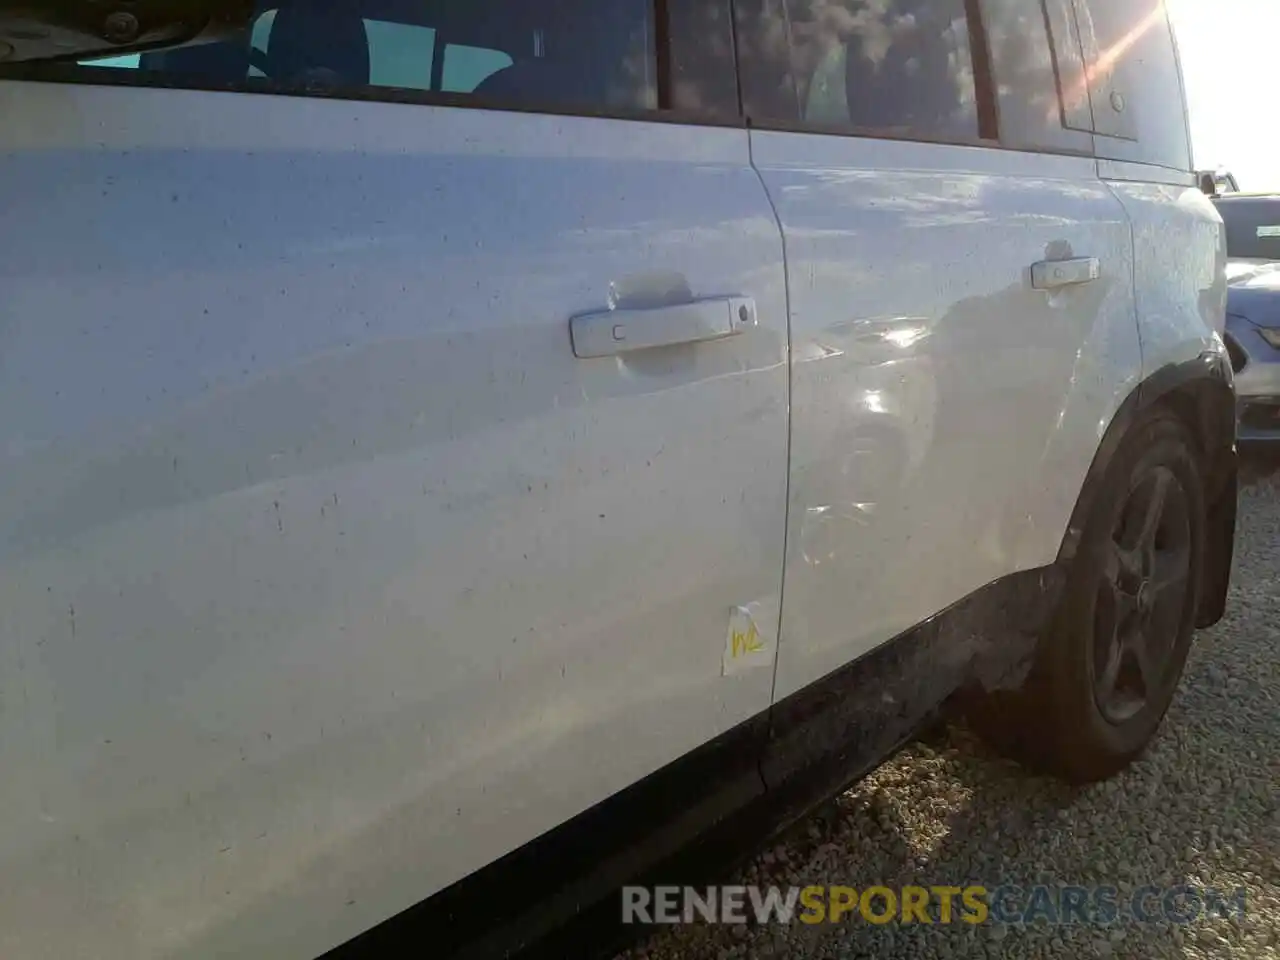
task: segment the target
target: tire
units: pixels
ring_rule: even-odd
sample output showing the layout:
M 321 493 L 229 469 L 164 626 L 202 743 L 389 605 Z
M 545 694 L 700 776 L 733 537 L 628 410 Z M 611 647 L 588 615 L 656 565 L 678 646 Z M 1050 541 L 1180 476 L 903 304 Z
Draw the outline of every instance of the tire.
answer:
M 1185 425 L 1171 412 L 1159 408 L 1144 416 L 1125 438 L 1107 472 L 1068 576 L 1061 603 L 1039 644 L 1030 676 L 1021 691 L 993 695 L 976 704 L 969 717 L 978 731 L 999 750 L 1039 770 L 1079 783 L 1099 781 L 1118 773 L 1145 749 L 1157 730 L 1176 692 L 1194 633 L 1205 546 L 1205 493 L 1194 440 Z

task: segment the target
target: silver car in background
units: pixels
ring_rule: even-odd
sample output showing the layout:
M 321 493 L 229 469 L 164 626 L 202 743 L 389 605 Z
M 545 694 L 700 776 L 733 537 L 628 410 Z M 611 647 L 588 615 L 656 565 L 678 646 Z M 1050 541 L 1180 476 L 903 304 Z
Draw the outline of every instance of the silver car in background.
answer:
M 1256 444 L 1280 439 L 1280 195 L 1242 195 L 1214 198 L 1226 226 L 1229 262 L 1228 316 L 1224 335 L 1235 372 L 1239 421 L 1238 438 L 1243 443 Z

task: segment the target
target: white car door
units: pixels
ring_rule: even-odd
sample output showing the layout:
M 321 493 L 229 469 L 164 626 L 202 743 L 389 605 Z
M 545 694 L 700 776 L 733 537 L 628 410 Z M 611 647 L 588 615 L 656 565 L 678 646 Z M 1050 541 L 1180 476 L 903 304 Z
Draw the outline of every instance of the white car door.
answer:
M 657 32 L 650 1 L 423 4 L 420 23 L 409 5 L 371 1 L 277 13 L 263 48 L 250 55 L 247 42 L 115 61 L 114 66 L 41 68 L 0 83 L 5 132 L 0 152 L 0 476 L 0 956 L 22 957 L 313 956 L 455 881 L 769 708 L 786 513 L 787 326 L 781 237 L 739 124 L 717 125 L 737 111 L 726 13 L 714 4 L 679 4 Z M 704 31 L 680 25 L 704 7 L 716 13 Z
M 858 0 L 746 0 L 737 7 L 753 156 L 779 214 L 787 244 L 792 316 L 792 451 L 787 568 L 776 696 L 781 701 L 992 582 L 1054 561 L 1102 431 L 1142 370 L 1132 300 L 1132 255 L 1125 211 L 1097 176 L 1090 134 L 1073 128 L 1078 112 L 1065 108 L 1056 78 L 1069 76 L 1067 56 L 1057 72 L 1051 44 L 1075 45 L 1060 3 L 1028 0 L 862 3 Z M 901 662 L 905 672 L 951 669 L 954 664 Z M 901 677 L 904 687 L 925 689 L 926 675 Z M 878 732 L 887 737 L 909 733 L 909 722 Z M 893 745 L 863 742 L 871 757 Z M 794 762 L 813 759 L 797 747 Z

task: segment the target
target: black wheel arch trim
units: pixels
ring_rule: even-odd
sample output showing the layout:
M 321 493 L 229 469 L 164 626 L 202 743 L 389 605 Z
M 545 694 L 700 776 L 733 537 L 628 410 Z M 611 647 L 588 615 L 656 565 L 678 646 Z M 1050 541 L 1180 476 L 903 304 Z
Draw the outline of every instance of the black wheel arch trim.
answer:
M 1120 404 L 1098 447 L 1069 522 L 1058 555 L 1059 564 L 1069 565 L 1079 548 L 1085 524 L 1091 514 L 1118 448 L 1143 414 L 1158 404 L 1173 410 L 1193 432 L 1198 445 L 1204 474 L 1208 524 L 1205 561 L 1201 577 L 1197 627 L 1207 627 L 1219 621 L 1224 613 L 1234 549 L 1238 485 L 1235 394 L 1229 357 L 1225 352 L 1205 351 L 1193 359 L 1164 366 L 1143 380 Z

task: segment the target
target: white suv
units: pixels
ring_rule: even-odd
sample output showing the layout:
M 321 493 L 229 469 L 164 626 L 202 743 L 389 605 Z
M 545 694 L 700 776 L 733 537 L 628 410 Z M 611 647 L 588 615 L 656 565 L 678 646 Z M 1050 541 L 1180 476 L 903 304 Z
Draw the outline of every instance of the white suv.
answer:
M 342 943 L 373 955 L 402 939 L 433 956 L 502 954 L 529 945 L 563 956 L 617 921 L 619 884 L 682 877 L 750 844 L 879 763 L 944 703 L 962 699 L 993 740 L 1042 767 L 1081 781 L 1115 773 L 1147 744 L 1172 698 L 1194 629 L 1221 616 L 1233 543 L 1236 472 L 1231 370 L 1221 337 L 1226 293 L 1223 224 L 1193 175 L 1177 56 L 1164 10 L 1144 0 L 301 0 L 24 1 L 0 7 L 0 449 L 0 957 L 313 957 Z

